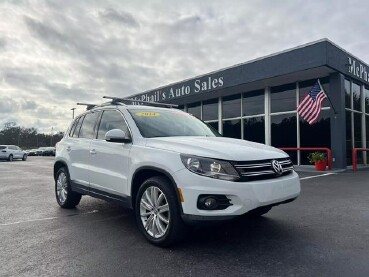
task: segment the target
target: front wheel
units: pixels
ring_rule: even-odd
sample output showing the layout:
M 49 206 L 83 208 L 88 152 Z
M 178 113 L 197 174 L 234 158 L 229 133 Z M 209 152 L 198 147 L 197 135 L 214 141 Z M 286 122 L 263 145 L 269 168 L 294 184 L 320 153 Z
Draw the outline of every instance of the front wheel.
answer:
M 179 205 L 173 186 L 167 178 L 159 176 L 147 179 L 140 187 L 136 198 L 135 209 L 137 223 L 140 230 L 149 241 L 154 244 L 160 246 L 168 246 L 184 238 L 185 232 L 185 226 L 181 217 Z
M 22 160 L 25 161 L 27 160 L 27 154 L 24 154 Z
M 13 160 L 13 155 L 11 155 L 13 154 L 9 155 L 8 160 L 10 162 L 14 161 Z
M 70 180 L 69 173 L 66 167 L 61 167 L 58 171 L 56 175 L 55 184 L 55 191 L 56 199 L 60 207 L 68 209 L 73 208 L 78 205 L 81 199 L 81 194 L 72 191 L 70 185 Z

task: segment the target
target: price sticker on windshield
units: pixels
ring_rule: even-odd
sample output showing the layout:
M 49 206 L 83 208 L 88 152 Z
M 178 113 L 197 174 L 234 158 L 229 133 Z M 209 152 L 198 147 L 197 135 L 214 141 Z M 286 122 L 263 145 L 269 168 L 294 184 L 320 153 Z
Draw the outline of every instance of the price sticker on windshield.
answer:
M 156 112 L 139 112 L 135 113 L 137 116 L 148 117 L 156 117 L 160 116 L 160 113 Z

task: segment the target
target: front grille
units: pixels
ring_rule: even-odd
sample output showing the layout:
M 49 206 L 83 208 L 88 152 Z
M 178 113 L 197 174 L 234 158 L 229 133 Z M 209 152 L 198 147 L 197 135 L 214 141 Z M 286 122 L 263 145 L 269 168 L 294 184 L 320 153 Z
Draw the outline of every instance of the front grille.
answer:
M 240 175 L 242 177 L 238 180 L 243 182 L 248 181 L 252 181 L 269 179 L 276 178 L 287 175 L 292 173 L 293 169 L 293 164 L 290 158 L 276 158 L 278 159 L 272 159 L 253 161 L 238 162 L 234 163 L 234 166 Z M 272 160 L 275 160 L 279 162 L 281 166 L 282 170 L 281 174 L 277 174 L 272 165 Z

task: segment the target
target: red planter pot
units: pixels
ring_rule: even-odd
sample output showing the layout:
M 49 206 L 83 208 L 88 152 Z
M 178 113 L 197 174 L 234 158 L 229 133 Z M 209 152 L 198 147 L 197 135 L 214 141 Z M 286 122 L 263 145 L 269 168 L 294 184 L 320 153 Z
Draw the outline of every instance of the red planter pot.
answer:
M 325 161 L 315 161 L 315 167 L 317 171 L 325 171 L 327 164 L 327 162 Z

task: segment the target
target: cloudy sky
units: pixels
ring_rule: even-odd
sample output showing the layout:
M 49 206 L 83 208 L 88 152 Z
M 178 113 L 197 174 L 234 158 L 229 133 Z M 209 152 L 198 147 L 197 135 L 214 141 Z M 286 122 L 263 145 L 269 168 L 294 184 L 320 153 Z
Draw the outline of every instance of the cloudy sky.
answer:
M 63 131 L 70 122 L 72 114 L 70 110 L 78 102 L 101 102 L 102 95 L 126 96 L 232 65 L 326 37 L 368 63 L 369 59 L 369 21 L 367 17 L 369 1 L 299 1 L 295 0 L 221 1 L 178 1 L 137 0 L 127 1 L 79 1 L 71 0 L 49 1 L 14 1 L 0 1 L 0 130 L 5 122 L 12 121 L 26 127 L 35 127 L 42 132 L 59 131 Z M 80 113 L 85 109 L 80 106 L 75 112 Z

